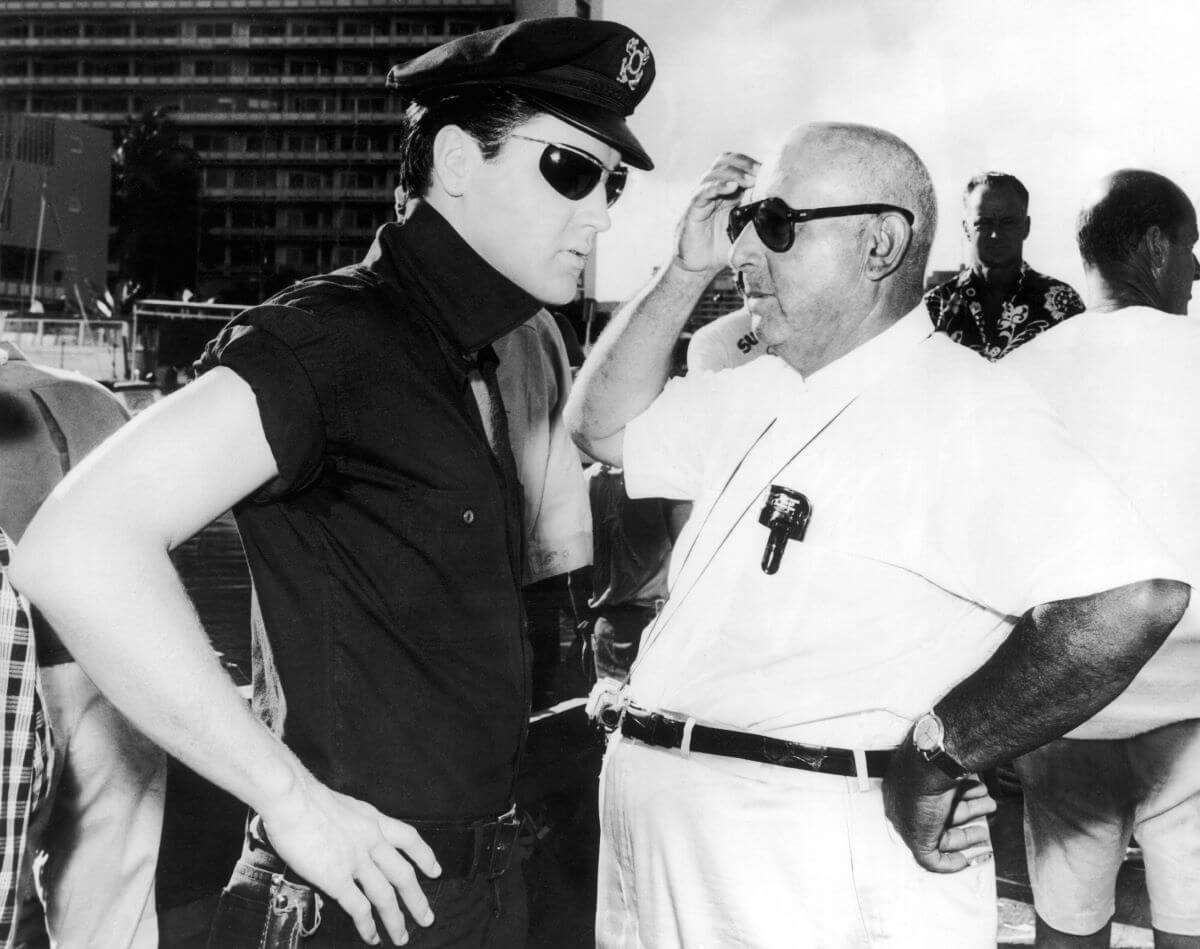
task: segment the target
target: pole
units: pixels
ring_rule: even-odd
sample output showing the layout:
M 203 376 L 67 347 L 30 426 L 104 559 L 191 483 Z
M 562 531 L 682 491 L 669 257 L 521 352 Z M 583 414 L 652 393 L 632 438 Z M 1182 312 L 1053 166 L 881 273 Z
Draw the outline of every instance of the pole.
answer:
M 29 306 L 32 313 L 36 302 L 36 292 L 38 280 L 38 271 L 45 216 L 47 202 L 46 197 L 46 174 L 44 171 L 41 193 L 41 199 L 38 224 L 36 236 Z

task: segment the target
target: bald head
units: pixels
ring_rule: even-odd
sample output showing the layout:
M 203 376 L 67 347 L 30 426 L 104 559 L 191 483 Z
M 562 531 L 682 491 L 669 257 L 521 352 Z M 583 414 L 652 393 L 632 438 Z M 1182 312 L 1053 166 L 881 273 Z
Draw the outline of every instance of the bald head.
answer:
M 1077 242 L 1089 281 L 1098 295 L 1112 304 L 1152 306 L 1170 312 L 1185 313 L 1197 267 L 1191 252 L 1198 236 L 1194 206 L 1183 191 L 1167 177 L 1147 170 L 1121 169 L 1101 179 L 1078 216 Z
M 898 281 L 911 286 L 918 293 L 922 290 L 925 271 L 936 228 L 937 206 L 931 178 L 924 163 L 910 146 L 894 134 L 875 127 L 845 123 L 813 123 L 794 128 L 785 139 L 778 161 L 782 174 L 819 163 L 827 170 L 831 188 L 841 193 L 843 203 L 883 202 L 896 205 L 913 212 L 912 240 L 904 260 L 896 275 Z

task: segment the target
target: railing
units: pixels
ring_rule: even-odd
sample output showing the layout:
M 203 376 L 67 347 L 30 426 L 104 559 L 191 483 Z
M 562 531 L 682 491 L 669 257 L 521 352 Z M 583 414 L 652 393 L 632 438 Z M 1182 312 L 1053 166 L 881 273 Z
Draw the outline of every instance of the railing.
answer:
M 171 117 L 178 124 L 229 125 L 309 124 L 354 123 L 396 123 L 395 111 L 343 111 L 322 112 L 291 112 L 273 111 L 251 112 L 172 112 Z M 26 114 L 53 116 L 105 125 L 123 125 L 128 119 L 129 111 L 83 111 L 65 109 L 26 110 Z
M 96 76 L 80 75 L 22 76 L 0 76 L 0 87 L 54 87 L 63 86 L 75 89 L 140 86 L 189 88 L 198 87 L 236 88 L 251 87 L 276 88 L 280 87 L 317 88 L 332 86 L 355 86 L 378 93 L 383 87 L 383 74 L 372 75 L 276 76 L 229 75 L 225 76 Z
M 268 201 L 315 200 L 321 201 L 368 200 L 391 203 L 392 193 L 390 187 L 382 185 L 377 188 L 346 188 L 324 187 L 319 188 L 253 187 L 242 188 L 234 187 L 208 186 L 202 191 L 205 199 L 218 198 L 242 201 Z
M 314 12 L 325 11 L 343 13 L 347 12 L 426 8 L 443 13 L 448 6 L 462 10 L 481 9 L 512 9 L 514 0 L 445 0 L 435 3 L 424 0 L 6 0 L 4 11 L 8 14 L 30 13 L 34 14 L 57 13 L 72 15 L 107 13 L 166 12 L 177 15 L 218 12 L 241 13 L 256 11 L 272 13 L 297 11 Z
M 123 376 L 128 335 L 128 324 L 118 321 L 87 321 L 76 319 L 60 319 L 21 317 L 4 318 L 0 311 L 0 338 L 14 343 L 33 361 L 79 372 L 94 379 L 114 379 Z
M 396 161 L 394 152 L 378 150 L 357 151 L 244 151 L 196 149 L 202 161 L 209 163 L 311 162 L 320 163 L 357 163 L 373 161 Z
M 189 36 L 164 36 L 142 37 L 131 36 L 95 37 L 12 37 L 0 38 L 0 49 L 25 49 L 42 51 L 115 48 L 134 48 L 138 50 L 153 48 L 173 49 L 178 48 L 219 50 L 290 47 L 303 48 L 321 48 L 333 46 L 340 48 L 392 48 L 399 46 L 432 47 L 441 44 L 454 37 L 446 33 L 430 33 L 420 35 L 406 34 L 367 36 L 254 36 L 242 35 L 218 38 Z

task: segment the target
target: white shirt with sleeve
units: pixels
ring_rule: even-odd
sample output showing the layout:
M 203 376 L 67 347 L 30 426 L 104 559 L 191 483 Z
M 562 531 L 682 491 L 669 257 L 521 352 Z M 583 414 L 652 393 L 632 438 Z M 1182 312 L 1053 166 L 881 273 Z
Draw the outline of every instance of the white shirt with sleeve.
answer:
M 720 317 L 703 326 L 694 333 L 687 348 L 687 367 L 689 372 L 702 371 L 717 371 L 742 365 L 764 354 L 767 350 L 753 329 L 751 313 L 744 307 Z
M 695 374 L 670 382 L 659 398 L 625 429 L 624 462 L 629 495 L 693 499 L 697 504 L 672 557 L 669 603 L 646 638 L 631 677 L 630 698 L 636 706 L 695 718 L 698 722 L 815 744 L 867 749 L 894 747 L 914 720 L 989 657 L 1025 611 L 1041 603 L 1086 595 L 1154 577 L 1179 578 L 1182 570 L 1151 535 L 1124 496 L 1073 443 L 1045 403 L 1022 380 L 933 332 L 923 307 L 807 380 L 777 357 L 767 355 L 735 370 Z M 800 491 L 811 501 L 812 515 L 805 540 L 788 542 L 777 574 L 767 575 L 759 567 L 768 533 L 758 518 L 772 483 Z
M 1112 312 L 1088 312 L 1056 326 L 1007 358 L 1005 365 L 1027 379 L 1049 402 L 1073 436 L 1126 493 L 1142 517 L 1184 568 L 1184 578 L 1195 588 L 1200 582 L 1200 327 L 1193 319 L 1145 307 L 1131 307 Z M 1085 739 L 1127 738 L 1179 720 L 1200 719 L 1200 604 L 1195 591 L 1185 616 L 1123 694 L 1067 737 Z

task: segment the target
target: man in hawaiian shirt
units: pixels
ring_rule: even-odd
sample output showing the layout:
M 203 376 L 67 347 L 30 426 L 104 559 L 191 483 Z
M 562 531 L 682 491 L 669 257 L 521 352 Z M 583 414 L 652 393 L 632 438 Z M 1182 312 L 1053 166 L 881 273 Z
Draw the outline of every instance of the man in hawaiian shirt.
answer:
M 970 247 L 969 267 L 954 278 L 927 291 L 924 300 L 935 328 L 949 335 L 951 339 L 980 353 L 990 361 L 998 360 L 1043 331 L 1086 309 L 1078 293 L 1064 282 L 1033 270 L 1022 258 L 1023 244 L 1029 234 L 1028 191 L 1016 177 L 1005 173 L 989 172 L 974 176 L 965 187 L 963 227 Z

